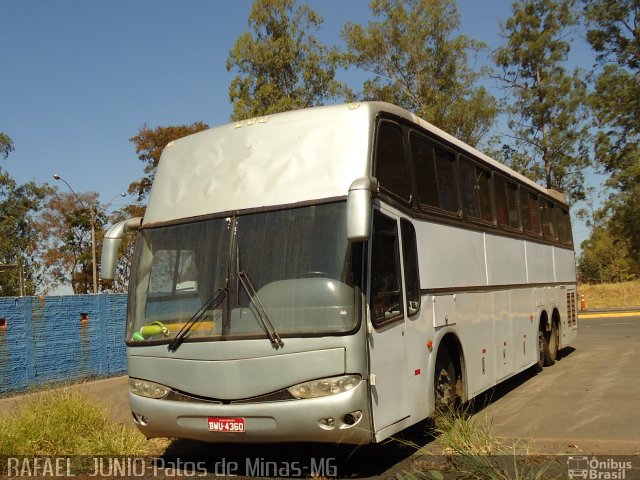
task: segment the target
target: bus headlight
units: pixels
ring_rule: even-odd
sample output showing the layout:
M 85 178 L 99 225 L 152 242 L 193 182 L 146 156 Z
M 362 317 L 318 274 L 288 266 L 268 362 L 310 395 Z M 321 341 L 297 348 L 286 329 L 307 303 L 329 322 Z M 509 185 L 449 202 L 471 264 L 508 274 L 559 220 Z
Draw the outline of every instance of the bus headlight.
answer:
M 129 391 L 134 394 L 149 398 L 158 399 L 164 398 L 168 394 L 170 390 L 168 387 L 152 382 L 129 377 Z
M 297 398 L 302 399 L 314 398 L 338 394 L 352 390 L 360 383 L 361 379 L 360 375 L 344 375 L 346 376 L 333 377 L 316 380 L 299 384 L 288 388 L 288 391 Z

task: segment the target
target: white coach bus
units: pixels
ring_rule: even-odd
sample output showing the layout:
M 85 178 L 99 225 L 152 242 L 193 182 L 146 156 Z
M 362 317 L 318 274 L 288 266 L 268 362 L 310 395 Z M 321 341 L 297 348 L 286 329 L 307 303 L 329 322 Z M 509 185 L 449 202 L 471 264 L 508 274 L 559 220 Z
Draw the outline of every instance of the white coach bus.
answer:
M 126 333 L 131 409 L 136 424 L 147 437 L 179 437 L 211 442 L 337 442 L 359 444 L 378 442 L 432 414 L 437 403 L 464 402 L 526 368 L 553 364 L 559 348 L 567 346 L 577 335 L 575 262 L 568 206 L 561 194 L 545 189 L 399 107 L 373 102 L 305 109 L 233 123 L 188 136 L 167 145 L 160 160 L 145 216 L 114 225 L 104 238 L 102 278 L 113 278 L 118 246 L 126 231 L 137 230 L 137 243 L 131 271 Z

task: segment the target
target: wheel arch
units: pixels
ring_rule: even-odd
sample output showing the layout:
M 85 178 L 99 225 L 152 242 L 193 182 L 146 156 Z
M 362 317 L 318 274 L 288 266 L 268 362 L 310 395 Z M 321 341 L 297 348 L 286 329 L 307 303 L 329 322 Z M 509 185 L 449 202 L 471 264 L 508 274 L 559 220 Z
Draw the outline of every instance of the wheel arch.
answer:
M 446 332 L 438 344 L 435 354 L 435 360 L 442 349 L 447 349 L 454 364 L 456 375 L 460 377 L 462 385 L 461 386 L 461 390 L 459 393 L 461 402 L 465 402 L 468 400 L 466 368 L 465 362 L 464 351 L 458 335 L 453 332 Z M 433 376 L 436 373 L 434 369 Z

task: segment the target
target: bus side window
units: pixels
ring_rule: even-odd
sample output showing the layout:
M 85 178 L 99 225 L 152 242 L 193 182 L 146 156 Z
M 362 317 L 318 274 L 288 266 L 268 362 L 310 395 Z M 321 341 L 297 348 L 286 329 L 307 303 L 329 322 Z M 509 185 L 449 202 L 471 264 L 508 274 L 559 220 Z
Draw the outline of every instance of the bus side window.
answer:
M 405 279 L 406 298 L 408 315 L 413 315 L 419 312 L 420 304 L 420 286 L 418 260 L 416 233 L 413 224 L 403 217 L 400 222 L 401 227 L 403 258 L 403 263 Z
M 541 236 L 538 211 L 537 195 L 534 194 L 523 188 L 520 188 L 520 198 L 521 216 L 524 229 L 525 232 L 537 236 Z
M 440 204 L 438 192 L 438 187 L 433 146 L 416 135 L 412 133 L 411 138 L 411 147 L 417 184 L 418 194 L 418 201 L 421 206 L 436 208 L 440 208 Z
M 458 215 L 460 211 L 458 197 L 457 178 L 455 174 L 455 156 L 450 152 L 434 146 L 424 137 L 414 132 L 411 136 L 411 150 L 415 171 L 418 193 L 418 200 L 421 207 L 426 208 L 440 209 L 442 213 Z
M 556 210 L 557 218 L 558 234 L 560 242 L 564 245 L 571 246 L 573 245 L 570 217 L 569 212 L 566 208 L 558 207 Z
M 396 220 L 387 217 L 375 210 L 374 216 L 372 242 L 371 265 L 371 299 L 372 321 L 376 326 L 403 317 L 403 304 L 401 288 L 399 246 L 398 230 Z
M 558 236 L 556 223 L 555 206 L 554 204 L 543 199 L 540 199 L 541 222 L 543 235 L 546 240 L 558 241 Z
M 477 166 L 469 160 L 460 156 L 461 189 L 466 214 L 470 219 L 490 224 L 494 224 L 494 218 L 492 206 L 491 183 L 491 172 Z
M 381 122 L 378 128 L 376 144 L 375 166 L 375 170 L 374 174 L 377 178 L 382 188 L 405 203 L 409 203 L 411 199 L 411 184 L 409 180 L 406 155 L 402 130 L 398 125 L 390 122 Z
M 494 182 L 496 206 L 498 221 L 500 227 L 517 231 L 521 231 L 520 214 L 518 207 L 517 200 L 518 186 L 506 180 L 500 176 L 494 176 Z

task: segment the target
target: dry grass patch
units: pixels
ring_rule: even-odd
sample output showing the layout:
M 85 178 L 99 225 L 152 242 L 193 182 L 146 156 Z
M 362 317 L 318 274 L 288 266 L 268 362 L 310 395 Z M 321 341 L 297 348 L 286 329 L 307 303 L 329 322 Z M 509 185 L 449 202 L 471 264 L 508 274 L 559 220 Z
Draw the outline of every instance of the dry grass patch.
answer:
M 585 284 L 578 285 L 578 295 L 584 294 L 587 302 L 587 309 L 607 308 L 630 307 L 640 306 L 640 281 L 625 282 L 612 284 L 595 284 L 591 285 Z
M 156 441 L 149 441 L 132 426 L 114 423 L 101 407 L 92 403 L 84 396 L 76 392 L 60 389 L 35 394 L 29 397 L 18 410 L 0 418 L 0 451 L 3 455 L 26 456 L 65 456 L 69 455 L 108 456 L 143 456 L 153 454 L 162 449 L 162 445 Z

